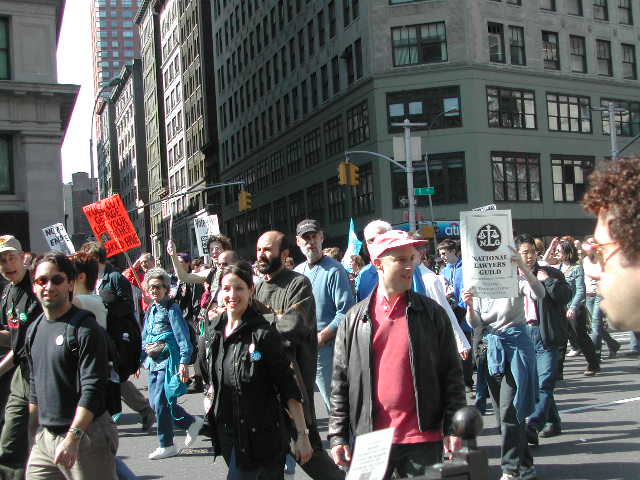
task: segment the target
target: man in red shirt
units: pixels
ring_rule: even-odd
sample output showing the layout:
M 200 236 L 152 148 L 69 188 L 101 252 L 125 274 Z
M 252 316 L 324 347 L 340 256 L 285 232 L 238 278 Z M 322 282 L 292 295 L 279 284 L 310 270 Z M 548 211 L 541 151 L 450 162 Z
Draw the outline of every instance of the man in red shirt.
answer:
M 460 447 L 460 439 L 451 435 L 451 421 L 456 411 L 465 405 L 465 392 L 462 369 L 451 324 L 445 310 L 434 301 L 412 291 L 413 274 L 420 257 L 415 247 L 427 242 L 411 238 L 406 232 L 392 230 L 378 236 L 369 247 L 372 261 L 379 274 L 379 284 L 372 294 L 351 309 L 338 329 L 335 350 L 329 433 L 332 457 L 338 465 L 347 466 L 351 458 L 350 442 L 356 435 L 391 427 L 395 428 L 386 479 L 395 472 L 402 478 L 424 475 L 428 466 L 441 462 L 443 450 L 452 451 Z

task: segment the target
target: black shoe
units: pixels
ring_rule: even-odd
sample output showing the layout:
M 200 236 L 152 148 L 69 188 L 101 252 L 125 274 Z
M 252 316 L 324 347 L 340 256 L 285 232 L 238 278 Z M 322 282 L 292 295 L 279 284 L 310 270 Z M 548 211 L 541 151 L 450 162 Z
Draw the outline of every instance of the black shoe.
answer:
M 608 359 L 615 359 L 617 355 L 617 353 L 621 347 L 620 343 L 616 343 L 613 348 L 609 347 L 609 352 Z
M 534 426 L 532 425 L 528 425 L 526 426 L 526 430 L 527 442 L 531 445 L 538 446 L 539 444 L 538 432 Z
M 558 424 L 552 423 L 548 423 L 539 434 L 540 437 L 547 438 L 561 435 L 562 431 L 561 426 Z

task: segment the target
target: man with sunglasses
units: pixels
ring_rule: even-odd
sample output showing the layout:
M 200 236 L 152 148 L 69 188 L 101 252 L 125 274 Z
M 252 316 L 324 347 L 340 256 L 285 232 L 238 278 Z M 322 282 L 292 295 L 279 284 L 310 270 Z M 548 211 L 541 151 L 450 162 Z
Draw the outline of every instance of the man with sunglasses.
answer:
M 115 457 L 118 445 L 118 435 L 115 425 L 106 409 L 106 398 L 109 368 L 106 338 L 92 313 L 77 308 L 71 302 L 76 274 L 73 263 L 61 252 L 50 252 L 37 262 L 34 277 L 34 291 L 44 311 L 33 323 L 26 338 L 26 349 L 31 369 L 29 409 L 30 417 L 30 433 L 34 441 L 27 465 L 26 478 L 30 480 L 72 479 L 112 480 L 116 478 Z M 76 348 L 67 343 L 70 327 L 75 329 Z
M 595 271 L 585 271 L 590 277 L 599 279 L 599 292 L 603 298 L 600 305 L 606 313 L 611 324 L 618 329 L 640 331 L 640 233 L 640 157 L 625 158 L 605 163 L 589 177 L 589 188 L 583 200 L 584 208 L 597 217 L 593 241 L 583 244 L 583 249 L 588 252 L 593 252 L 597 260 Z
M 9 341 L 11 349 L 0 363 L 0 382 L 4 385 L 10 384 L 10 392 L 7 397 L 0 398 L 0 405 L 4 413 L 4 422 L 0 439 L 0 465 L 12 469 L 24 469 L 28 455 L 28 426 L 29 368 L 24 348 L 27 328 L 42 311 L 38 300 L 33 293 L 30 275 L 24 264 L 24 254 L 20 242 L 11 235 L 0 236 L 0 273 L 9 282 L 2 293 L 0 303 L 0 320 L 4 329 L 0 336 Z

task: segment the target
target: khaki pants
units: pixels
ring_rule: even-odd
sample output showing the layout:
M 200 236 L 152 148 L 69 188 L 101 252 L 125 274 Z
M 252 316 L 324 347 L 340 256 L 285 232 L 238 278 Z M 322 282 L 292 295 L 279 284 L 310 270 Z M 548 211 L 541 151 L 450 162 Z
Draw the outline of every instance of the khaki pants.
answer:
M 93 421 L 86 434 L 80 442 L 79 454 L 76 462 L 70 470 L 55 464 L 54 461 L 56 449 L 64 441 L 64 435 L 56 435 L 44 428 L 40 429 L 36 436 L 35 442 L 28 461 L 26 475 L 26 480 L 116 480 L 116 462 L 115 458 L 118 446 L 118 434 L 114 423 L 109 415 L 106 413 Z

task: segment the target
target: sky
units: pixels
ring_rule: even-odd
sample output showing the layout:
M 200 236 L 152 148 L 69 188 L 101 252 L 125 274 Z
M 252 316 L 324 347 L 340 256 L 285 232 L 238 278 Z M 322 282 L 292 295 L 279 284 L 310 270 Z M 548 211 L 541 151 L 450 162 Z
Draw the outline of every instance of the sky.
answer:
M 89 148 L 91 133 L 91 115 L 93 107 L 93 91 L 92 60 L 90 0 L 66 0 L 66 4 L 61 32 L 58 45 L 57 57 L 58 65 L 58 82 L 64 84 L 75 84 L 81 86 L 61 151 L 63 182 L 70 182 L 72 173 L 81 171 L 90 172 L 90 154 Z

